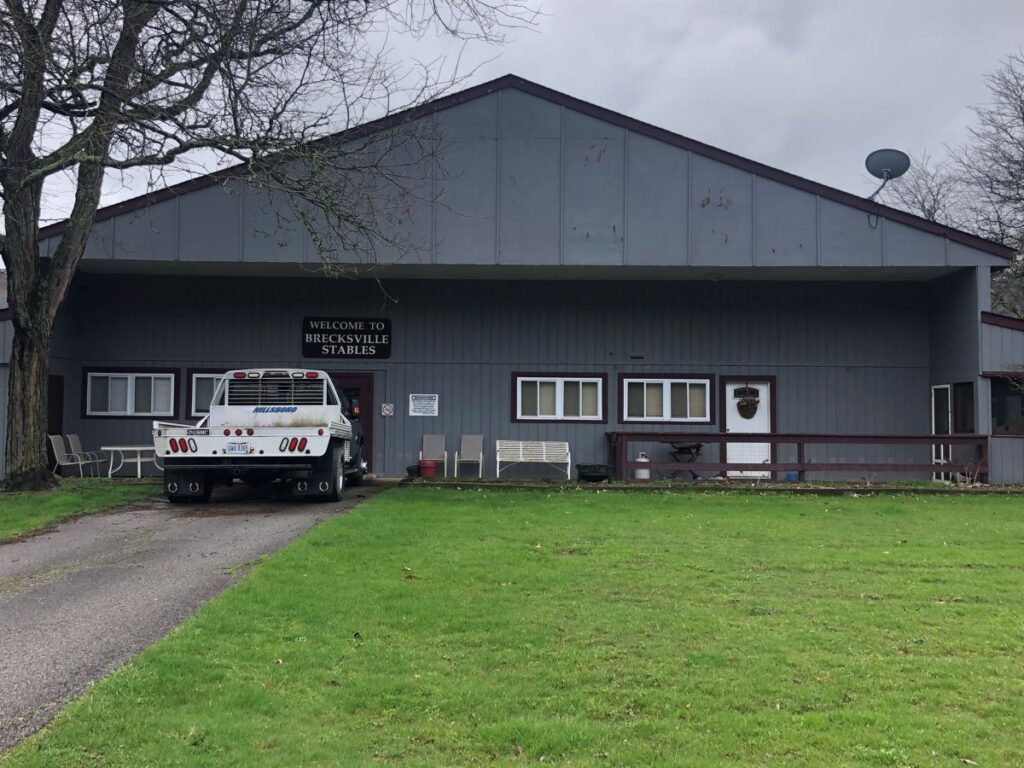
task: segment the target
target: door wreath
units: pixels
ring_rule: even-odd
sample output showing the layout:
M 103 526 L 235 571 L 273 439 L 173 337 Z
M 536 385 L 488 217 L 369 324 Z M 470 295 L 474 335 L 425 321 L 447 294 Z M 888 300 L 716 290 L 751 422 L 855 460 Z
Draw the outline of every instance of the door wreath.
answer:
M 743 395 L 737 401 L 737 409 L 741 417 L 745 419 L 751 419 L 756 413 L 758 409 L 760 401 L 756 394 L 756 389 L 752 393 L 748 384 L 742 391 Z

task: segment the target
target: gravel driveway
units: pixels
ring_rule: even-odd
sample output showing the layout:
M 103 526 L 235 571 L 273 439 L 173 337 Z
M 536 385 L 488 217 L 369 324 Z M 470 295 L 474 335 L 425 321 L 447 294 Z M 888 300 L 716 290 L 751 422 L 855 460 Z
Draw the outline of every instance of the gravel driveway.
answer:
M 382 489 L 380 484 L 350 490 L 340 504 L 316 504 L 275 501 L 241 487 L 227 491 L 204 506 L 171 505 L 163 500 L 140 503 L 121 510 L 65 522 L 47 533 L 0 546 L 0 753 L 47 723 L 68 699 L 154 642 L 239 578 L 254 559 L 276 550 L 321 521 L 343 512 Z

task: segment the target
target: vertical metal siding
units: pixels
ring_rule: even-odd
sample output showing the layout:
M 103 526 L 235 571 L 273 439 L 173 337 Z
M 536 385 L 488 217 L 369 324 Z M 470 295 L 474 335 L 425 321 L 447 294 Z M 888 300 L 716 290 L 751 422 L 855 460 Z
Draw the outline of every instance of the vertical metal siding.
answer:
M 679 265 L 688 263 L 686 217 L 680 214 L 688 208 L 688 192 L 689 152 L 640 135 L 630 134 L 628 138 L 628 160 L 626 170 L 625 194 L 626 218 L 624 225 L 626 241 L 625 254 L 627 263 L 633 265 Z
M 1016 366 L 1024 365 L 1024 331 L 986 324 L 981 324 L 982 342 L 982 371 L 1013 371 Z
M 753 264 L 753 235 L 752 230 L 753 210 L 752 175 L 698 155 L 693 155 L 690 164 L 692 195 L 689 200 L 690 254 L 689 264 L 703 266 L 749 266 Z
M 483 433 L 488 447 L 487 472 L 493 474 L 493 443 L 496 438 L 569 440 L 577 461 L 605 461 L 607 431 L 619 430 L 619 372 L 775 375 L 778 379 L 778 427 L 781 431 L 926 432 L 929 426 L 928 387 L 930 369 L 927 286 L 908 283 L 760 283 L 449 281 L 386 281 L 386 289 L 400 302 L 387 305 L 373 281 L 309 279 L 209 278 L 203 279 L 81 274 L 62 321 L 60 345 L 74 338 L 75 361 L 61 359 L 67 397 L 66 430 L 79 432 L 88 444 L 148 440 L 149 420 L 80 419 L 82 366 L 177 367 L 179 399 L 184 408 L 187 367 L 311 365 L 332 370 L 375 371 L 376 403 L 394 402 L 398 414 L 390 419 L 376 415 L 375 467 L 387 474 L 399 474 L 414 460 L 424 432 L 446 433 L 452 458 L 461 433 Z M 608 375 L 608 424 L 511 423 L 511 375 L 514 370 L 593 372 Z M 299 325 L 306 314 L 390 317 L 394 326 L 393 359 L 385 361 L 314 361 L 301 358 Z M 406 416 L 409 393 L 439 393 L 439 418 Z M 691 431 L 718 430 L 717 407 L 711 423 L 670 427 Z M 659 430 L 659 424 L 628 428 Z M 165 296 L 183 297 L 168 306 Z
M 516 264 L 762 266 L 929 266 L 1001 264 L 1000 258 L 787 186 L 596 119 L 510 88 L 423 118 L 438 140 L 437 164 L 419 164 L 420 141 L 411 141 L 392 158 L 413 187 L 411 195 L 392 194 L 390 216 L 380 226 L 422 246 L 416 253 L 384 252 L 382 260 L 429 263 L 437 255 L 443 263 Z M 86 249 L 85 259 L 177 261 L 301 262 L 309 259 L 310 241 L 284 206 L 235 183 L 203 189 L 98 223 Z
M 1024 482 L 1024 438 L 1008 437 L 991 437 L 989 444 L 990 482 L 998 484 L 1019 483 Z

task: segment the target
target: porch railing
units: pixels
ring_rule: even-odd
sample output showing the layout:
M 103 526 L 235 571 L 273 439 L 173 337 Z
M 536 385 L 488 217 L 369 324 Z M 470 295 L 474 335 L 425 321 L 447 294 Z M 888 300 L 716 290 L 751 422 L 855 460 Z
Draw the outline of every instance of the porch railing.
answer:
M 727 472 L 770 472 L 773 479 L 780 473 L 796 472 L 800 480 L 805 480 L 807 472 L 838 473 L 916 473 L 949 474 L 958 473 L 981 479 L 988 478 L 988 436 L 972 434 L 928 435 L 893 434 L 878 435 L 862 434 L 816 434 L 776 433 L 772 434 L 720 433 L 608 432 L 609 448 L 616 480 L 632 478 L 635 469 L 644 468 L 664 473 L 723 474 Z M 860 461 L 808 459 L 808 448 L 814 446 L 842 446 L 863 445 L 901 447 L 958 446 L 959 452 L 946 452 L 956 458 L 942 463 L 913 461 L 872 459 Z M 699 457 L 693 462 L 658 461 L 638 462 L 632 446 L 643 443 L 719 445 L 718 460 L 709 460 Z M 727 445 L 749 443 L 770 445 L 768 461 L 753 463 L 729 462 L 725 460 Z M 786 452 L 795 455 L 795 460 L 779 460 L 780 446 L 796 446 Z

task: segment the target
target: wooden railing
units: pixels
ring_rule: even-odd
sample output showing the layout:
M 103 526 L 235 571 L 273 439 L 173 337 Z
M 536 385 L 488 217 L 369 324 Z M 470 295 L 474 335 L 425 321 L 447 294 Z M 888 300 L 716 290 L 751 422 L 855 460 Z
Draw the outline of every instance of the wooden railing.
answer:
M 774 479 L 777 473 L 796 472 L 801 481 L 807 472 L 842 473 L 958 473 L 985 480 L 988 472 L 988 436 L 972 434 L 932 435 L 802 434 L 699 433 L 608 432 L 611 459 L 616 479 L 630 479 L 635 469 L 644 468 L 660 473 L 690 473 L 714 475 L 730 472 L 770 472 Z M 808 446 L 830 446 L 835 445 L 928 446 L 944 445 L 961 447 L 961 457 L 940 464 L 900 461 L 835 461 L 807 460 Z M 692 462 L 636 461 L 631 445 L 642 443 L 720 445 L 718 461 L 699 458 Z M 725 462 L 725 445 L 745 443 L 767 444 L 771 447 L 769 460 L 761 463 Z M 777 459 L 778 447 L 784 445 L 795 445 L 795 461 L 781 461 Z

